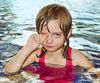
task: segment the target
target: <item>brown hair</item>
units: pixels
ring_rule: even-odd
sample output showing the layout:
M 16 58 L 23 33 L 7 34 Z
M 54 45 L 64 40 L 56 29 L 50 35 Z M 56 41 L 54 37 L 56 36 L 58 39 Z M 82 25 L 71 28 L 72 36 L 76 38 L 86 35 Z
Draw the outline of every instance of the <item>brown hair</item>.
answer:
M 67 57 L 68 59 L 68 56 L 66 56 L 66 53 L 68 49 L 69 45 L 69 39 L 67 37 L 72 25 L 72 18 L 69 12 L 66 7 L 63 6 L 58 4 L 51 4 L 49 5 L 48 5 L 42 8 L 39 12 L 36 18 L 36 26 L 38 34 L 40 32 L 41 32 L 43 27 L 46 22 L 46 24 L 51 20 L 55 20 L 59 19 L 60 21 L 60 28 L 64 34 L 65 38 L 65 42 L 68 44 L 64 47 L 63 53 L 64 57 Z

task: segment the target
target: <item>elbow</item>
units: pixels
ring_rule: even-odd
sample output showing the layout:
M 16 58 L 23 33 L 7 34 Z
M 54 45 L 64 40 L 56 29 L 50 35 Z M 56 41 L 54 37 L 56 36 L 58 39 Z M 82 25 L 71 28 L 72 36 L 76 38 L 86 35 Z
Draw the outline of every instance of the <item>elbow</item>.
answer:
M 18 73 L 18 71 L 14 72 L 16 71 L 9 71 L 4 69 L 4 74 L 8 75 L 12 75 Z
M 3 71 L 4 73 L 4 74 L 8 75 L 15 74 L 19 72 L 18 70 L 9 69 L 5 67 Z
M 12 65 L 7 64 L 4 68 L 4 73 L 7 74 L 14 74 L 19 72 L 21 67 L 18 65 L 20 64 Z

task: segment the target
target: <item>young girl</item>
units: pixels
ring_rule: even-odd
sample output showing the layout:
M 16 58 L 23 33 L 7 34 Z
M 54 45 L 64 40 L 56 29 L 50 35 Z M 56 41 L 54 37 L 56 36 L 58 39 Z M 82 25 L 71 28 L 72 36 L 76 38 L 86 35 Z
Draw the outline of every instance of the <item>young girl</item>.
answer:
M 69 46 L 69 37 L 70 37 L 72 33 L 72 28 L 71 30 L 72 24 L 72 18 L 68 10 L 64 6 L 57 4 L 51 4 L 42 8 L 39 12 L 36 19 L 36 26 L 38 34 L 34 34 L 30 36 L 25 46 L 13 57 L 11 61 L 9 61 L 5 67 L 5 72 L 9 74 L 12 73 L 18 72 L 20 69 L 24 68 L 30 64 L 34 62 L 38 62 L 39 66 L 34 69 L 34 73 L 38 73 L 40 75 L 40 79 L 43 80 L 44 80 L 45 83 L 72 83 L 73 81 L 74 76 L 73 73 L 73 67 L 75 66 L 79 66 L 84 68 L 88 70 L 88 69 L 93 68 L 92 64 L 90 63 L 89 62 L 87 58 L 80 52 L 77 50 L 70 47 Z

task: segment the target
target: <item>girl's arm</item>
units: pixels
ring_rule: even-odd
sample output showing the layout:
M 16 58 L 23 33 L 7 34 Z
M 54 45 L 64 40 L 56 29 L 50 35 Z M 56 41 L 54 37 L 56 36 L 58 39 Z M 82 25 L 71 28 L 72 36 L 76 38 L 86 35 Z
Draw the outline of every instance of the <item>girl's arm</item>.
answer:
M 28 41 L 24 47 L 9 61 L 6 65 L 4 69 L 4 72 L 7 74 L 18 72 L 20 69 L 28 65 L 33 62 L 34 62 L 35 54 L 35 52 L 39 46 L 40 46 L 43 41 L 44 41 L 45 37 L 38 35 L 31 35 L 28 40 Z
M 6 65 L 4 69 L 4 72 L 7 74 L 18 72 L 22 67 L 25 61 L 28 57 L 32 51 L 27 47 L 26 46 L 24 47 L 11 59 Z

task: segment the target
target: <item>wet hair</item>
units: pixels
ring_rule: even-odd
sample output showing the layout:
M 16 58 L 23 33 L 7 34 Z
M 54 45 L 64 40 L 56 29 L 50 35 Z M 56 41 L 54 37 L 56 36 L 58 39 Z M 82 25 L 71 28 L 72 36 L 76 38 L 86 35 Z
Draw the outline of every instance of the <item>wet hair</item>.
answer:
M 68 58 L 68 56 L 66 56 L 66 52 L 68 51 L 69 43 L 68 35 L 72 26 L 72 18 L 67 8 L 62 5 L 58 4 L 51 4 L 46 6 L 45 6 L 41 9 L 40 10 L 38 14 L 37 13 L 36 22 L 36 28 L 38 33 L 40 33 L 42 30 L 44 25 L 45 26 L 46 26 L 50 20 L 59 20 L 60 22 L 59 26 L 63 33 L 64 33 L 65 39 L 65 43 L 68 43 L 64 46 L 63 51 L 63 56 L 66 58 Z

